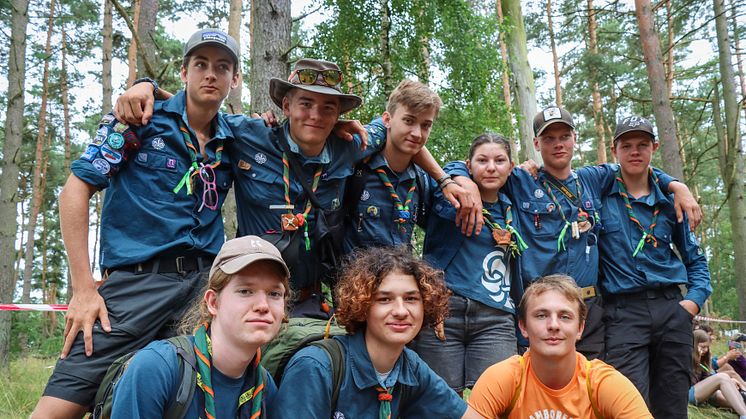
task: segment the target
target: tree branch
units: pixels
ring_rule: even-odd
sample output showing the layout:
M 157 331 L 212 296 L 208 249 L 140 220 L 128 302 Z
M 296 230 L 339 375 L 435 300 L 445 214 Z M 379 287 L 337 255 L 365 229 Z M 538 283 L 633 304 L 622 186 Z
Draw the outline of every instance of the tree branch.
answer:
M 150 78 L 155 78 L 156 76 L 155 72 L 152 68 L 148 60 L 142 47 L 139 36 L 135 27 L 124 8 L 118 0 L 112 0 L 112 3 L 126 23 L 131 32 L 136 44 L 136 47 L 142 59 L 144 67 L 146 72 Z
M 322 4 L 317 7 L 317 8 L 313 10 L 303 14 L 297 17 L 293 18 L 292 19 L 293 24 L 294 23 L 302 20 L 310 15 L 315 13 L 319 11 L 324 5 L 325 4 Z

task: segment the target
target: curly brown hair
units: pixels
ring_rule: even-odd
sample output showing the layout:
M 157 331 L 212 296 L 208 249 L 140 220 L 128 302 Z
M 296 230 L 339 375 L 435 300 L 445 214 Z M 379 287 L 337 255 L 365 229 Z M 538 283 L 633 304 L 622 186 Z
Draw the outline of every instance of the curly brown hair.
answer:
M 366 327 L 367 315 L 373 301 L 373 297 L 383 279 L 393 272 L 411 275 L 415 278 L 421 295 L 424 307 L 424 323 L 431 327 L 445 320 L 448 313 L 448 299 L 451 293 L 447 288 L 443 279 L 443 272 L 432 267 L 412 254 L 410 249 L 404 246 L 398 247 L 385 247 L 357 250 L 349 256 L 335 288 L 335 311 L 338 322 L 351 334 Z

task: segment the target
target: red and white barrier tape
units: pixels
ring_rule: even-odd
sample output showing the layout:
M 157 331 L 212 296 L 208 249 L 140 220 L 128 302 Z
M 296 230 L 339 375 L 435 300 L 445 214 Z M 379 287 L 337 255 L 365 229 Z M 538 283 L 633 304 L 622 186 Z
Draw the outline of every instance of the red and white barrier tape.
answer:
M 69 305 L 63 304 L 0 304 L 0 311 L 67 311 Z
M 704 321 L 720 323 L 725 323 L 742 324 L 746 324 L 746 321 L 740 320 L 734 320 L 720 319 L 708 317 L 700 316 L 699 315 L 694 318 L 699 321 Z

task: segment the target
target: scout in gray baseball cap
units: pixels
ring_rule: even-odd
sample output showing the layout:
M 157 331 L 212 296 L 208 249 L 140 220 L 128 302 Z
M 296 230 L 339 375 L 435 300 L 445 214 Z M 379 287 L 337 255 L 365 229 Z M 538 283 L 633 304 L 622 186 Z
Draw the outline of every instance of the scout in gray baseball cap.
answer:
M 238 66 L 240 53 L 238 44 L 234 38 L 219 29 L 211 28 L 207 28 L 194 33 L 187 42 L 184 47 L 184 57 L 190 56 L 193 51 L 202 46 L 217 46 L 223 48 L 230 54 L 237 69 Z
M 533 120 L 533 126 L 535 137 L 539 137 L 546 128 L 555 123 L 562 123 L 567 125 L 574 131 L 575 127 L 572 115 L 565 109 L 554 106 L 550 106 L 537 113 Z
M 614 135 L 613 141 L 615 144 L 622 135 L 632 132 L 641 132 L 647 134 L 652 138 L 653 142 L 657 141 L 652 124 L 645 118 L 633 115 L 624 118 L 617 124 Z
M 337 64 L 321 60 L 304 58 L 297 61 L 287 81 L 276 78 L 270 79 L 270 95 L 273 101 L 279 108 L 283 107 L 282 102 L 288 91 L 295 88 L 326 95 L 340 97 L 340 115 L 362 105 L 362 100 L 359 96 L 343 93 L 340 88 L 342 81 L 342 74 Z
M 253 263 L 262 260 L 273 261 L 280 265 L 287 279 L 290 275 L 289 270 L 278 249 L 273 245 L 267 241 L 257 236 L 244 236 L 230 240 L 224 243 L 214 261 L 210 271 L 211 278 L 218 269 L 229 275 L 235 274 Z

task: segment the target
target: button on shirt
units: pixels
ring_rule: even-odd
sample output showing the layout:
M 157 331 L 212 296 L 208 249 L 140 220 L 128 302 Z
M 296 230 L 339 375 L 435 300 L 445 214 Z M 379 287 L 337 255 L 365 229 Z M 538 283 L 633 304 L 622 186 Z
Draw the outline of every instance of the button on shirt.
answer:
M 629 195 L 631 206 L 636 217 L 645 228 L 649 230 L 655 206 L 659 206 L 660 210 L 653 233 L 657 241 L 657 247 L 647 242 L 634 258 L 632 254 L 642 234 L 638 226 L 629 219 L 628 212 L 623 199 L 619 193 L 619 185 L 615 183 L 603 200 L 604 208 L 601 214 L 603 228 L 599 243 L 601 254 L 602 290 L 609 294 L 621 294 L 661 288 L 677 284 L 686 284 L 688 289 L 685 299 L 691 300 L 701 307 L 712 291 L 706 258 L 686 220 L 682 223 L 677 222 L 672 200 L 663 193 L 658 185 L 651 182 L 651 194 L 636 199 Z M 677 257 L 673 250 L 672 245 L 676 247 L 682 258 Z
M 343 344 L 345 356 L 345 376 L 343 377 L 335 413 L 331 409 L 332 382 L 331 371 L 331 362 L 328 355 L 323 349 L 311 346 L 303 349 L 293 356 L 287 366 L 278 392 L 270 409 L 270 417 L 276 419 L 319 418 L 377 418 L 380 404 L 376 388 L 380 384 L 365 344 L 364 330 L 353 335 L 334 337 Z M 396 386 L 391 403 L 391 417 L 433 418 L 461 418 L 467 409 L 466 403 L 410 349 L 405 347 L 386 383 L 396 374 Z M 405 404 L 402 404 L 401 385 L 410 387 Z
M 198 253 L 217 254 L 224 240 L 224 233 L 221 213 L 207 208 L 199 209 L 202 199 L 202 187 L 199 179 L 195 180 L 195 188 L 192 194 L 187 194 L 186 186 L 177 193 L 173 191 L 191 165 L 192 159 L 180 130 L 180 121 L 188 127 L 185 104 L 186 97 L 183 90 L 168 100 L 156 102 L 151 122 L 147 126 L 129 128 L 141 142 L 141 148 L 118 164 L 118 172 L 109 177 L 101 172 L 85 154 L 71 164 L 71 170 L 75 176 L 99 189 L 107 189 L 103 205 L 101 225 L 101 248 L 100 261 L 102 269 L 143 262 L 159 255 L 180 255 L 186 253 Z M 233 141 L 233 133 L 221 112 L 212 121 L 214 136 L 206 145 L 207 163 L 213 163 L 219 139 L 227 145 Z M 232 182 L 229 157 L 222 152 L 221 164 L 214 169 L 220 206 L 223 202 Z M 118 123 L 107 116 L 102 122 L 108 121 L 105 125 L 113 129 Z M 199 151 L 199 145 L 195 133 L 190 129 L 191 142 Z M 197 164 L 204 162 L 203 156 L 197 152 Z
M 458 295 L 478 301 L 488 306 L 515 314 L 515 303 L 511 295 L 512 288 L 518 286 L 517 295 L 522 295 L 522 287 L 519 280 L 517 284 L 513 284 L 512 277 L 520 278 L 515 269 L 517 264 L 515 258 L 506 246 L 497 246 L 488 225 L 484 225 L 479 235 L 464 236 L 455 224 L 456 209 L 443 196 L 439 189 L 434 195 L 434 202 L 428 214 L 423 256 L 428 262 L 445 271 L 445 281 L 449 289 Z M 505 227 L 505 212 L 512 202 L 501 192 L 497 203 L 484 203 L 484 207 L 501 227 Z M 514 217 L 512 226 L 518 230 L 517 221 Z
M 418 167 L 411 163 L 402 173 L 397 173 L 390 169 L 384 155 L 380 152 L 372 156 L 356 176 L 364 176 L 364 186 L 355 210 L 346 229 L 346 235 L 344 245 L 345 254 L 361 247 L 410 245 L 414 226 L 418 221 L 418 211 L 424 203 L 420 202 L 423 197 L 427 196 L 427 191 L 421 191 L 429 186 L 424 179 L 428 176 Z M 399 223 L 395 221 L 398 217 L 394 202 L 389 189 L 383 182 L 375 170 L 384 170 L 399 198 L 400 202 L 404 204 L 410 187 L 414 181 L 415 188 L 409 208 L 410 218 L 404 223 Z

